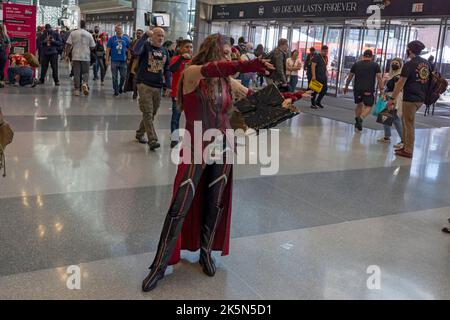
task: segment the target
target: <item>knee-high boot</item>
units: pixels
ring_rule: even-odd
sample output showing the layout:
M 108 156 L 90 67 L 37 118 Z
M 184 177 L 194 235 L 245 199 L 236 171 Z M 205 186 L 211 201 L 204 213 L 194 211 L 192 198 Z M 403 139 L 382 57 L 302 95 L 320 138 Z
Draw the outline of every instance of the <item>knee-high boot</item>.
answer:
M 209 276 L 212 277 L 216 274 L 216 266 L 213 259 L 211 255 L 212 247 L 216 231 L 221 219 L 223 211 L 223 207 L 219 206 L 215 206 L 214 209 L 209 212 L 205 218 L 205 221 L 202 226 L 200 258 L 199 262 L 202 267 L 204 273 Z
M 203 218 L 201 241 L 200 259 L 199 262 L 202 267 L 204 273 L 209 276 L 214 276 L 216 272 L 216 267 L 213 259 L 211 255 L 212 248 L 217 229 L 221 221 L 224 208 L 223 203 L 223 194 L 229 179 L 231 167 L 229 164 L 221 165 L 216 164 L 212 169 L 211 179 L 216 179 L 210 183 L 208 187 L 208 209 Z
M 184 220 L 190 208 L 195 195 L 195 190 L 200 180 L 203 170 L 202 165 L 193 165 L 187 172 L 177 192 L 166 217 L 158 246 L 157 252 L 153 262 L 150 268 L 150 272 L 147 277 L 143 280 L 142 286 L 142 290 L 146 292 L 150 291 L 156 287 L 158 281 L 162 279 L 166 270 L 179 236 L 181 232 Z

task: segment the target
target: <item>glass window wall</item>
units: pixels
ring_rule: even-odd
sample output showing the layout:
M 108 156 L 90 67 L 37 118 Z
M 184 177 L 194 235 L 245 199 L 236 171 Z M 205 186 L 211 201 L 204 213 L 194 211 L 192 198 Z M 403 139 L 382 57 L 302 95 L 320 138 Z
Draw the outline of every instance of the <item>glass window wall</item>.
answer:
M 390 61 L 396 57 L 405 58 L 407 42 L 418 39 L 425 44 L 426 48 L 422 56 L 427 59 L 433 56 L 438 71 L 442 72 L 450 82 L 450 23 L 445 19 L 426 19 L 402 20 L 390 19 L 383 21 L 380 29 L 367 29 L 364 25 L 364 21 L 351 20 L 336 24 L 316 23 L 296 24 L 291 21 L 286 23 L 273 21 L 245 23 L 241 22 L 221 23 L 213 22 L 211 32 L 221 32 L 237 38 L 242 35 L 249 36 L 254 45 L 263 44 L 267 53 L 276 47 L 279 38 L 283 37 L 289 40 L 291 50 L 298 49 L 303 64 L 311 46 L 319 50 L 324 43 L 330 47 L 329 63 L 328 67 L 329 77 L 330 94 L 340 95 L 351 67 L 362 56 L 363 50 L 370 49 L 375 53 L 375 59 L 386 72 L 389 67 Z M 298 85 L 306 89 L 307 85 L 306 71 L 302 70 Z M 444 96 L 443 101 L 450 104 L 450 89 L 449 94 Z

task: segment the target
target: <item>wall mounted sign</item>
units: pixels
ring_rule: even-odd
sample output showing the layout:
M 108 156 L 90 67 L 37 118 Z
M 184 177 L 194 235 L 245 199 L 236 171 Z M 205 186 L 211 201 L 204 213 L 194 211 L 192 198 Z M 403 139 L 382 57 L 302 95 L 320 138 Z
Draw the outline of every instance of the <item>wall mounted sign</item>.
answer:
M 125 11 L 123 12 L 108 13 L 90 14 L 86 14 L 86 21 L 89 22 L 121 22 L 134 21 L 135 17 L 135 15 L 133 11 Z
M 11 47 L 10 52 L 13 54 L 17 53 L 21 54 L 28 52 L 35 54 L 36 50 L 36 6 L 19 4 L 3 3 L 3 20 L 8 32 L 11 42 Z
M 417 15 L 430 16 L 435 16 L 450 15 L 450 7 L 447 0 L 429 0 L 420 3 L 416 0 L 279 0 L 281 1 L 258 2 L 243 3 L 220 5 L 213 5 L 212 20 L 224 20 L 281 19 L 319 17 L 326 18 L 334 17 L 351 18 L 363 18 L 368 16 L 368 7 L 376 5 L 382 9 L 381 15 L 388 17 L 401 17 L 410 16 L 412 12 Z M 408 9 L 404 8 L 412 8 L 412 10 Z

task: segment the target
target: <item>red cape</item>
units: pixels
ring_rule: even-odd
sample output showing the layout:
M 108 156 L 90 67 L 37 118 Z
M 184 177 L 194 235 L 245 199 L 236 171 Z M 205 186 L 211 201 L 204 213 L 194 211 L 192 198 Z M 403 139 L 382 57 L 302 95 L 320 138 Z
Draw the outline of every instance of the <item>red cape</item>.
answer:
M 182 231 L 168 265 L 175 265 L 181 260 L 180 250 L 188 250 L 194 252 L 199 250 L 201 246 L 200 242 L 203 205 L 206 201 L 204 198 L 204 191 L 207 186 L 204 177 L 202 177 L 196 191 L 193 201 L 183 225 Z M 212 251 L 222 251 L 222 256 L 229 255 L 229 248 L 232 202 L 232 169 L 230 175 L 231 179 L 228 180 L 228 183 L 224 191 L 223 199 L 224 209 L 223 214 L 214 239 Z M 181 183 L 186 170 L 188 170 L 189 165 L 183 163 L 178 166 L 178 170 L 175 179 L 173 191 L 174 198 Z

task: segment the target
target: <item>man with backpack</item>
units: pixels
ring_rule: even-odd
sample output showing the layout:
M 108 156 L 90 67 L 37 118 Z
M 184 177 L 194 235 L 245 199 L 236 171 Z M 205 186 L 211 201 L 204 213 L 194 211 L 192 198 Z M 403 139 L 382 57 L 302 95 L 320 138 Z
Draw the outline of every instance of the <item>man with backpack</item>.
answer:
M 404 147 L 395 151 L 397 156 L 408 158 L 412 158 L 413 156 L 415 137 L 415 114 L 424 103 L 429 92 L 431 71 L 428 61 L 420 57 L 421 52 L 425 49 L 425 45 L 421 42 L 416 40 L 411 42 L 407 45 L 407 55 L 410 59 L 403 67 L 400 79 L 397 83 L 392 95 L 387 97 L 389 101 L 388 106 L 389 110 L 394 110 L 395 100 L 403 89 L 402 119 L 403 125 L 403 137 Z

